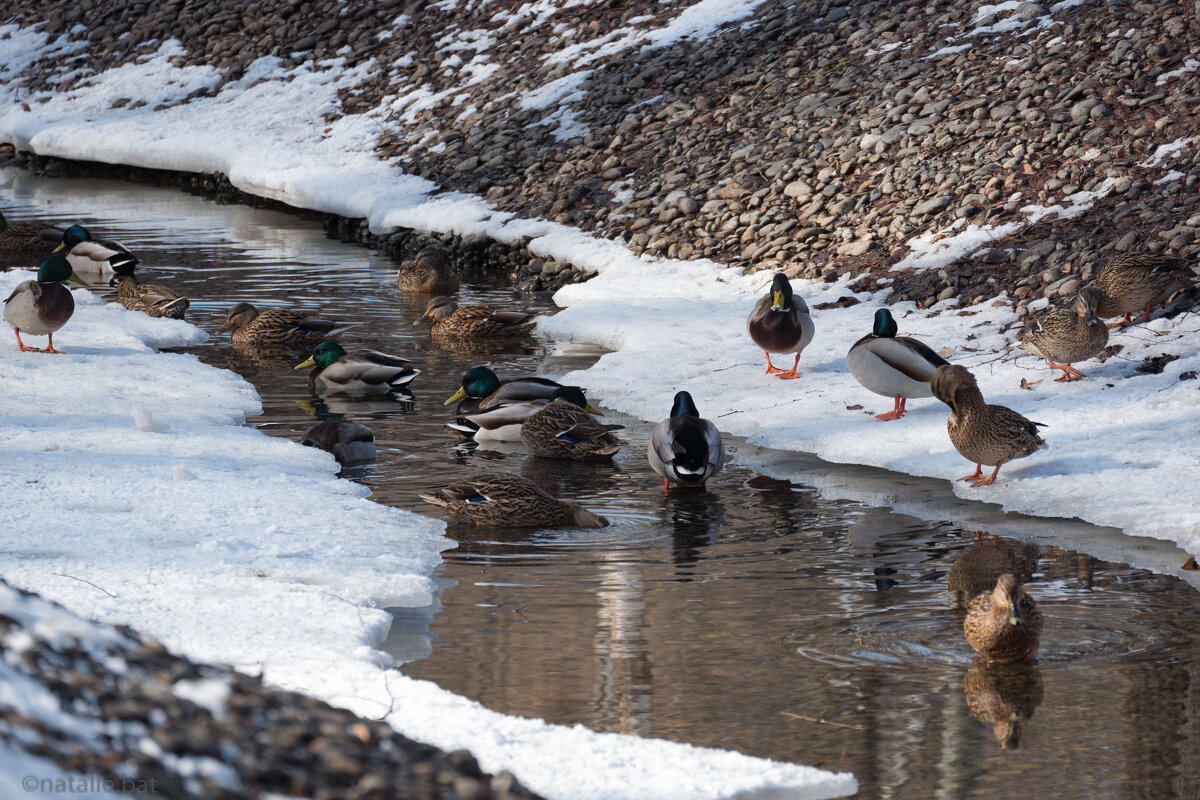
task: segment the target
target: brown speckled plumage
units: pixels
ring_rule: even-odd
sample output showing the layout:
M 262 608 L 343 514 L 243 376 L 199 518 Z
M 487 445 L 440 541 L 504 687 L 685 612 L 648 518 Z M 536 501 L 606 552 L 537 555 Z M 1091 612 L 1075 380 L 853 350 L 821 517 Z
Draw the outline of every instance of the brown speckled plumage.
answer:
M 1127 253 L 1115 257 L 1102 268 L 1093 283 L 1100 295 L 1096 309 L 1097 317 L 1108 318 L 1126 315 L 1126 322 L 1132 313 L 1143 312 L 1148 318 L 1147 309 L 1165 302 L 1176 292 L 1193 286 L 1194 274 L 1186 261 L 1174 257 L 1147 253 Z
M 526 479 L 510 474 L 479 474 L 467 477 L 440 489 L 420 495 L 421 499 L 439 507 L 457 521 L 470 524 L 500 527 L 547 527 L 562 526 L 605 527 L 608 521 L 576 504 L 557 500 Z
M 9 223 L 0 212 L 0 269 L 12 266 L 31 266 L 43 260 L 54 247 L 54 243 L 42 236 L 43 227 L 30 223 Z
M 454 340 L 475 339 L 509 340 L 528 334 L 534 325 L 534 316 L 526 312 L 514 311 L 490 305 L 478 305 L 458 306 L 451 297 L 439 296 L 430 300 L 423 316 L 413 324 L 431 322 L 431 335 L 436 339 Z
M 1020 345 L 1033 354 L 1046 359 L 1053 368 L 1063 369 L 1063 375 L 1056 380 L 1067 381 L 1084 377 L 1083 373 L 1070 366 L 1074 362 L 1084 361 L 1100 353 L 1108 343 L 1108 327 L 1095 314 L 1101 293 L 1093 287 L 1085 287 L 1077 294 L 1071 307 L 1056 310 L 1045 316 L 1029 322 L 1020 337 Z
M 1032 657 L 1036 652 L 1043 623 L 1042 616 L 1033 599 L 1026 593 L 1011 573 L 1006 573 L 997 580 L 994 590 L 979 595 L 970 602 L 964 624 L 964 634 L 973 648 L 988 660 L 1007 662 L 1017 661 Z M 1019 613 L 1011 611 L 1014 603 Z
M 978 720 L 992 727 L 994 738 L 1001 749 L 1016 749 L 1019 745 L 1022 722 L 1030 719 L 1043 700 L 1044 694 L 1043 681 L 1037 668 L 1027 664 L 1003 664 L 978 661 L 967 673 L 964 679 L 964 695 L 971 714 Z
M 534 456 L 580 460 L 597 460 L 612 457 L 624 443 L 598 422 L 592 414 L 569 400 L 556 398 L 522 423 L 520 434 L 521 440 Z
M 134 275 L 120 274 L 113 279 L 116 283 L 118 300 L 122 306 L 130 310 L 141 311 L 152 317 L 164 317 L 174 319 L 182 319 L 190 304 L 188 299 L 167 287 L 157 284 L 142 284 Z
M 249 303 L 242 302 L 232 307 L 219 333 L 232 329 L 232 340 L 235 345 L 246 345 L 291 347 L 311 345 L 321 341 L 325 336 L 338 327 L 338 323 L 305 315 L 288 309 L 271 308 L 261 312 Z
M 458 290 L 460 285 L 459 279 L 451 269 L 443 249 L 436 245 L 430 245 L 421 249 L 412 261 L 402 266 L 397 275 L 397 282 L 399 289 L 407 293 L 450 293 Z
M 961 365 L 947 365 L 937 368 L 931 381 L 933 394 L 952 408 L 947 425 L 950 438 L 958 452 L 977 465 L 976 473 L 962 479 L 977 479 L 975 486 L 991 484 L 1001 465 L 1013 459 L 1024 457 L 1046 446 L 1037 429 L 1038 425 L 1005 406 L 986 404 L 973 375 Z M 981 465 L 994 465 L 996 469 L 990 478 L 982 478 Z

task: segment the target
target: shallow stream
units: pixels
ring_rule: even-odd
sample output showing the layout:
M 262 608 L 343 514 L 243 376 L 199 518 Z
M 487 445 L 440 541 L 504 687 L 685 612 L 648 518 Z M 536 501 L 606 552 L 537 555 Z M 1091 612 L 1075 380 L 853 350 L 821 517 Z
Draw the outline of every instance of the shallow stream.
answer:
M 171 189 L 104 181 L 36 178 L 22 171 L 0 170 L 0 208 L 12 221 L 85 222 L 99 235 L 120 240 L 141 256 L 140 275 L 190 295 L 189 320 L 215 334 L 231 304 L 288 305 L 355 324 L 341 341 L 412 357 L 421 369 L 411 399 L 314 403 L 294 359 L 234 352 L 226 335 L 192 351 L 207 362 L 235 370 L 259 387 L 265 413 L 251 421 L 269 434 L 299 439 L 318 413 L 339 413 L 373 427 L 380 450 L 377 464 L 350 472 L 383 503 L 434 515 L 417 493 L 467 473 L 493 469 L 519 473 L 610 518 L 608 529 L 509 531 L 448 526 L 459 547 L 445 552 L 440 608 L 397 612 L 389 648 L 409 675 L 429 679 L 502 712 L 713 746 L 856 773 L 862 798 L 1198 797 L 1200 789 L 1200 594 L 1180 580 L 1092 557 L 906 516 L 729 464 L 705 494 L 678 492 L 666 497 L 643 455 L 650 425 L 610 413 L 630 444 L 609 464 L 589 465 L 534 459 L 515 446 L 504 452 L 478 449 L 442 428 L 450 413 L 442 405 L 470 366 L 488 362 L 503 376 L 537 373 L 554 377 L 586 365 L 599 354 L 539 339 L 491 353 L 440 349 L 412 323 L 425 304 L 400 297 L 392 258 L 326 238 L 318 217 L 212 202 Z M 1002 668 L 975 663 L 948 588 L 956 560 L 977 557 L 992 548 L 1021 572 L 1046 619 L 1038 665 Z M 553 314 L 551 301 L 519 296 L 492 276 L 468 274 L 458 302 L 496 302 Z M 908 491 L 905 476 L 884 477 L 898 497 Z M 664 386 L 664 416 L 673 390 Z

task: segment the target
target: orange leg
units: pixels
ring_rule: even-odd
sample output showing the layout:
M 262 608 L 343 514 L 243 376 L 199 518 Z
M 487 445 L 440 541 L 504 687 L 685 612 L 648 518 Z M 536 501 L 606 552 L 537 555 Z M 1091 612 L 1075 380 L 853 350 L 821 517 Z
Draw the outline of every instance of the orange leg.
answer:
M 1127 312 L 1124 316 L 1123 320 L 1115 323 L 1108 323 L 1107 328 L 1123 328 L 1132 324 L 1131 314 Z
M 700 490 L 703 492 L 707 492 L 706 481 L 702 481 L 700 485 Z
M 775 367 L 771 362 L 770 352 L 764 351 L 767 359 L 768 365 L 767 369 L 765 370 L 765 374 L 781 373 L 785 371 L 781 368 Z
M 796 371 L 796 368 L 801 354 L 796 354 L 793 366 L 790 371 L 782 372 L 777 376 L 781 379 L 794 379 L 800 377 Z
M 669 479 L 665 478 L 663 479 L 664 491 L 664 495 L 669 494 L 670 484 Z
M 54 349 L 52 339 L 52 332 L 49 335 L 49 343 L 47 347 L 39 352 L 58 354 L 63 354 L 65 352 Z
M 33 352 L 39 352 L 39 348 L 24 345 L 21 339 L 19 329 L 14 327 L 14 332 L 18 341 L 20 351 Z
M 1062 381 L 1069 382 L 1073 380 L 1079 380 L 1085 377 L 1085 374 L 1068 364 L 1060 364 L 1053 362 L 1048 359 L 1048 366 L 1053 369 L 1059 369 L 1063 370 L 1063 374 L 1054 380 L 1057 382 Z
M 1152 301 L 1148 301 L 1143 312 L 1143 316 L 1141 322 L 1145 323 L 1149 321 L 1150 313 L 1151 313 Z
M 982 468 L 982 464 L 977 464 L 977 468 L 975 472 L 969 475 L 959 478 L 960 481 L 971 481 L 983 478 Z
M 974 487 L 978 487 L 986 485 L 991 485 L 994 481 L 1003 462 L 999 462 L 996 466 L 991 476 L 977 480 L 972 484 Z
M 893 411 L 882 414 L 876 415 L 878 420 L 885 421 L 897 420 L 905 414 L 906 398 L 898 396 L 894 398 L 894 407 Z

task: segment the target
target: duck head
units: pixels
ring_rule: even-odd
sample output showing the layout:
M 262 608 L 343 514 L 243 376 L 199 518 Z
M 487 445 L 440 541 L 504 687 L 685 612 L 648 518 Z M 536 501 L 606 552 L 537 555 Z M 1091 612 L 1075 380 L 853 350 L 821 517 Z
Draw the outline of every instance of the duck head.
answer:
M 562 399 L 584 409 L 592 414 L 602 416 L 604 413 L 591 406 L 588 402 L 582 389 L 576 386 L 564 386 L 554 391 L 550 396 L 549 400 L 552 402 L 557 399 Z
M 893 338 L 897 335 L 898 329 L 896 322 L 888 309 L 880 309 L 875 312 L 872 334 L 877 337 L 884 338 Z
M 1075 298 L 1073 306 L 1078 316 L 1084 318 L 1089 325 L 1099 324 L 1099 320 L 1095 313 L 1096 307 L 1100 300 L 1100 293 L 1096 288 L 1089 286 L 1080 289 Z
M 414 326 L 427 322 L 436 322 L 450 317 L 458 308 L 457 304 L 451 297 L 440 295 L 430 299 L 423 315 L 413 322 Z
M 993 591 L 993 601 L 998 607 L 1006 610 L 1009 624 L 1015 626 L 1022 624 L 1023 618 L 1020 608 L 1020 602 L 1022 590 L 1014 575 L 1005 572 L 997 581 L 996 587 Z
M 784 273 L 777 273 L 772 281 L 771 292 L 772 302 L 771 311 L 785 311 L 790 310 L 792 303 L 793 293 L 790 282 Z
M 690 394 L 685 391 L 680 391 L 675 395 L 670 416 L 673 417 L 686 416 L 684 415 L 699 417 L 699 413 Z
M 298 369 L 317 366 L 321 369 L 327 368 L 347 354 L 345 349 L 337 343 L 332 341 L 324 341 L 313 349 L 310 357 L 293 368 Z
M 64 232 L 60 243 L 53 252 L 58 252 L 65 249 L 69 251 L 77 245 L 83 242 L 91 240 L 91 234 L 83 225 L 75 224 L 67 228 Z
M 978 396 L 979 392 L 977 383 L 973 375 L 964 366 L 953 364 L 949 364 L 938 367 L 931 379 L 931 390 L 935 397 L 950 406 L 955 415 L 959 414 L 959 406 L 963 399 L 962 394 L 972 392 Z
M 485 398 L 500 387 L 500 381 L 494 372 L 486 367 L 477 367 L 469 370 L 464 374 L 461 386 L 457 392 L 443 403 L 448 406 L 466 397 L 479 398 Z
M 52 255 L 42 262 L 37 273 L 37 283 L 58 283 L 69 280 L 84 286 L 88 286 L 86 282 L 77 276 L 67 260 L 61 256 Z
M 252 322 L 259 314 L 258 310 L 252 305 L 246 302 L 241 302 L 237 304 L 228 312 L 226 321 L 218 331 L 218 335 L 227 331 L 234 331 Z

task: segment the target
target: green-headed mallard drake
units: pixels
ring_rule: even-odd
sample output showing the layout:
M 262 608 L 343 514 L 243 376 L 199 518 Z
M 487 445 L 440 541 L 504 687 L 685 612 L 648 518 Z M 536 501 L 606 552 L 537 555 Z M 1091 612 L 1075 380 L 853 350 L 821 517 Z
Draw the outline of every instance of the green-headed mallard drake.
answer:
M 116 287 L 118 300 L 121 305 L 130 310 L 143 312 L 152 317 L 178 319 L 182 320 L 190 304 L 188 298 L 163 285 L 142 283 L 131 273 L 121 272 L 110 279 L 109 284 Z
M 596 421 L 593 415 L 599 413 L 588 404 L 580 387 L 562 387 L 552 393 L 549 401 L 521 424 L 520 438 L 528 450 L 535 456 L 581 460 L 595 460 L 612 457 L 625 443 L 613 435 L 610 428 Z
M 1069 381 L 1085 377 L 1084 373 L 1070 365 L 1074 362 L 1084 361 L 1100 353 L 1108 343 L 1108 327 L 1097 317 L 1096 308 L 1100 298 L 1099 290 L 1089 286 L 1078 291 L 1071 308 L 1062 308 L 1028 323 L 1019 338 L 1020 346 L 1031 353 L 1047 360 L 1049 367 L 1064 371 L 1055 381 Z
M 992 663 L 979 658 L 964 677 L 964 693 L 968 708 L 975 719 L 991 726 L 995 740 L 1002 750 L 1015 749 L 1019 746 L 1022 723 L 1032 717 L 1044 698 L 1043 681 L 1037 668 L 1029 664 Z
M 397 275 L 397 283 L 400 290 L 411 293 L 449 293 L 457 291 L 460 285 L 459 279 L 449 265 L 444 249 L 438 245 L 428 245 L 420 250 L 412 261 L 401 266 Z
M 48 237 L 54 232 L 32 223 L 9 223 L 0 212 L 0 269 L 5 269 L 10 266 L 22 266 L 43 260 L 51 249 L 51 241 Z
M 1123 320 L 1110 327 L 1131 325 L 1131 313 L 1142 311 L 1142 322 L 1148 321 L 1152 306 L 1166 302 L 1177 291 L 1192 288 L 1194 275 L 1188 262 L 1176 257 L 1146 253 L 1128 253 L 1115 256 L 1100 270 L 1093 283 L 1099 294 L 1095 315 L 1103 319 L 1124 315 Z
M 475 305 L 459 306 L 451 297 L 440 295 L 430 299 L 424 313 L 413 325 L 417 325 L 427 322 L 431 322 L 431 335 L 435 338 L 460 339 L 512 339 L 528 334 L 535 324 L 534 315 L 524 312 L 507 310 L 491 305 Z
M 341 419 L 321 421 L 309 428 L 300 443 L 306 446 L 316 447 L 332 454 L 338 462 L 344 466 L 369 463 L 376 459 L 376 449 L 373 433 L 369 427 L 356 422 Z
M 458 522 L 478 525 L 502 527 L 554 527 L 558 526 L 603 527 L 608 524 L 606 519 L 587 510 L 576 504 L 557 500 L 526 479 L 511 474 L 481 474 L 468 477 L 429 493 L 419 495 L 421 499 L 439 507 Z
M 248 302 L 239 302 L 228 312 L 227 319 L 218 332 L 232 331 L 232 340 L 235 345 L 269 346 L 282 347 L 310 346 L 341 326 L 340 323 L 305 315 L 288 309 L 270 308 L 261 312 Z
M 872 332 L 855 343 L 847 354 L 847 366 L 852 375 L 868 390 L 881 395 L 894 398 L 894 411 L 876 415 L 878 419 L 886 421 L 898 419 L 906 413 L 906 399 L 932 396 L 930 381 L 937 368 L 949 363 L 925 344 L 912 338 L 897 336 L 897 324 L 888 309 L 880 309 L 875 314 Z
M 1043 621 L 1034 601 L 1024 590 L 1013 574 L 1005 573 L 999 577 L 993 590 L 979 595 L 970 602 L 964 624 L 964 632 L 970 645 L 986 659 L 1005 662 L 1031 660 L 1035 657 Z
M 1005 406 L 986 404 L 973 375 L 961 365 L 947 365 L 937 368 L 931 381 L 933 394 L 952 408 L 947 425 L 950 438 L 959 453 L 978 465 L 975 473 L 959 479 L 974 481 L 973 486 L 981 486 L 993 483 L 1002 464 L 1014 459 L 1024 457 L 1047 446 L 1036 429 L 1043 424 L 1033 422 Z M 984 478 L 981 467 L 985 465 L 996 465 L 991 477 Z
M 60 256 L 52 255 L 41 264 L 35 280 L 25 281 L 18 285 L 5 301 L 3 319 L 14 328 L 20 351 L 63 353 L 53 348 L 52 335 L 68 321 L 74 312 L 75 304 L 70 290 L 62 284 L 69 279 L 86 286 L 73 272 L 68 260 Z M 41 350 L 25 345 L 21 339 L 21 331 L 33 335 L 48 335 L 49 341 L 48 346 Z
M 717 427 L 706 419 L 701 418 L 690 394 L 680 390 L 674 398 L 670 417 L 658 423 L 652 431 L 647 454 L 651 468 L 664 479 L 664 492 L 669 491 L 671 482 L 683 486 L 699 486 L 702 491 L 706 491 L 706 481 L 722 470 L 724 458 L 723 443 Z
M 84 226 L 76 224 L 67 228 L 63 233 L 61 241 L 53 252 L 58 253 L 65 250 L 66 258 L 77 273 L 88 275 L 97 275 L 115 272 L 131 272 L 139 260 L 123 244 L 110 240 L 96 240 Z
M 532 376 L 502 381 L 488 367 L 475 367 L 465 373 L 459 390 L 445 401 L 444 405 L 460 402 L 455 412 L 458 422 L 450 426 L 455 430 L 472 435 L 479 441 L 520 441 L 521 424 L 545 405 L 555 391 L 563 387 L 555 381 Z
M 788 277 L 781 272 L 774 276 L 770 292 L 764 297 L 757 301 L 748 319 L 747 326 L 749 334 L 755 343 L 764 350 L 768 363 L 767 374 L 778 373 L 778 378 L 791 379 L 799 377 L 796 370 L 801 352 L 811 342 L 814 335 L 814 326 L 807 306 L 803 299 L 794 295 Z M 771 364 L 771 353 L 795 353 L 795 360 L 791 370 L 785 371 Z
M 313 367 L 308 377 L 309 393 L 339 393 L 346 394 L 385 393 L 403 388 L 421 373 L 415 368 L 410 360 L 369 349 L 361 349 L 349 352 L 336 342 L 326 341 L 316 346 L 309 358 L 297 365 L 295 369 Z

